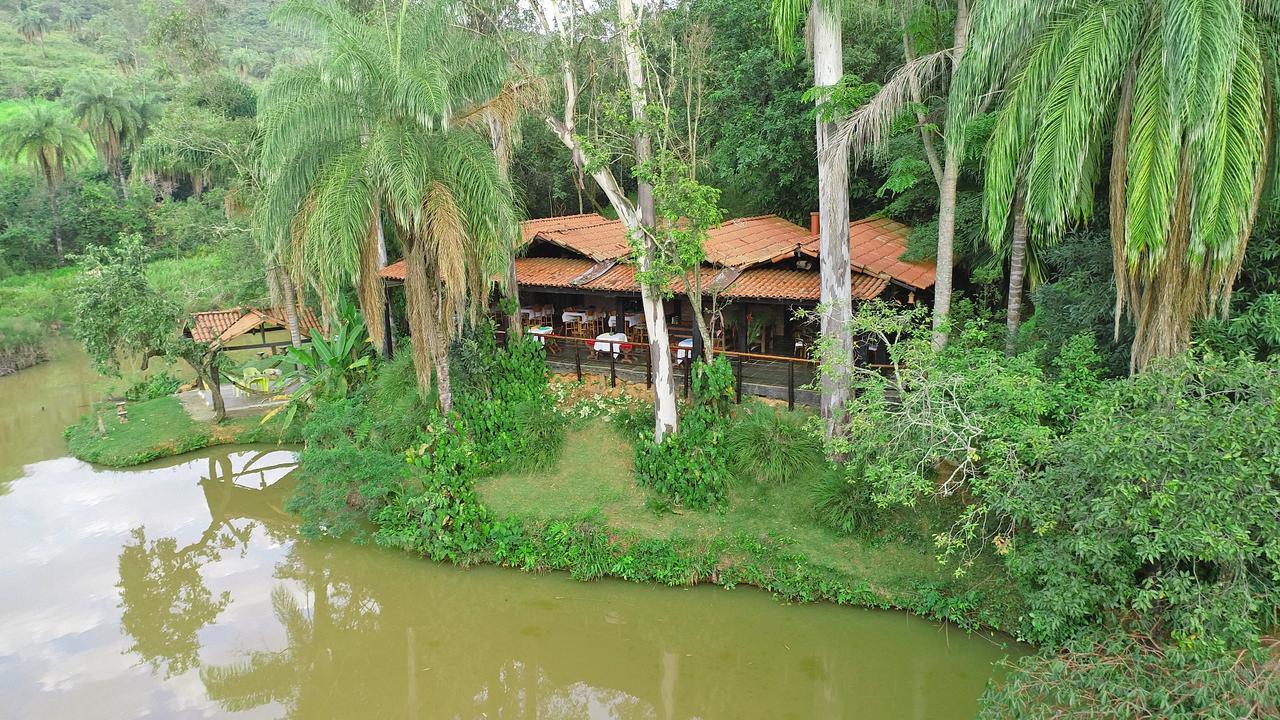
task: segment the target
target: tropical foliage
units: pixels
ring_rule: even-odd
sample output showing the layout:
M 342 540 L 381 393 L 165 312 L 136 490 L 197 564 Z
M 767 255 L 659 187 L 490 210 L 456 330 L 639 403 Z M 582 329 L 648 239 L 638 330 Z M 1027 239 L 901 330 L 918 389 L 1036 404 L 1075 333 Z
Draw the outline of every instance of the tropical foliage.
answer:
M 0 156 L 7 161 L 29 165 L 43 182 L 47 193 L 52 222 L 52 234 L 59 262 L 64 258 L 57 191 L 64 179 L 67 169 L 87 160 L 92 150 L 87 137 L 74 123 L 62 107 L 42 102 L 32 101 L 20 105 L 0 126 Z
M 1099 2 L 995 0 L 977 4 L 970 40 L 974 54 L 963 66 L 953 90 L 952 117 L 962 123 L 995 85 L 1005 92 L 987 155 L 984 219 L 994 243 L 1001 243 L 1018 188 L 1025 188 L 1025 213 L 1033 232 L 1052 239 L 1095 216 L 1095 185 L 1101 180 L 1110 142 L 1108 182 L 1118 311 L 1127 311 L 1135 326 L 1131 367 L 1142 368 L 1153 358 L 1175 354 L 1189 346 L 1194 319 L 1226 313 L 1259 207 L 1259 198 L 1277 166 L 1272 155 L 1278 113 L 1274 103 L 1280 84 L 1280 12 L 1273 3 L 1248 0 L 1213 0 L 1206 2 Z
M 264 195 L 259 210 L 265 234 L 278 255 L 330 293 L 347 283 L 356 284 L 367 319 L 381 318 L 380 266 L 384 234 L 397 239 L 406 258 L 408 308 L 420 393 L 431 393 L 433 371 L 440 401 L 446 413 L 453 403 L 446 354 L 457 316 L 476 318 L 488 299 L 489 277 L 503 267 L 515 239 L 511 188 L 498 171 L 488 140 L 468 126 L 483 118 L 483 105 L 497 99 L 506 76 L 500 55 L 451 26 L 443 4 L 415 5 L 388 25 L 367 23 L 332 3 L 299 1 L 286 3 L 281 14 L 318 34 L 325 48 L 319 60 L 277 73 L 264 94 L 262 119 Z M 380 338 L 380 329 L 371 329 L 370 336 Z

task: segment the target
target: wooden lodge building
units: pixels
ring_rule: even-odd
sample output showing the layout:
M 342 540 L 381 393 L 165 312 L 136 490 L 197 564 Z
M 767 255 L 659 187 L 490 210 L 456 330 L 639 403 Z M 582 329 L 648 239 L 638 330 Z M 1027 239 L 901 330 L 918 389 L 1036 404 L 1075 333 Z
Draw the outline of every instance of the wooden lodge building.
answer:
M 704 310 L 714 294 L 720 312 L 712 331 L 714 347 L 738 360 L 740 384 L 748 393 L 795 399 L 797 381 L 802 386 L 812 378 L 812 362 L 806 359 L 817 329 L 794 319 L 797 309 L 814 309 L 820 300 L 818 214 L 814 213 L 808 229 L 773 214 L 730 220 L 711 230 L 704 246 L 707 263 L 703 266 Z M 628 262 L 630 245 L 624 224 L 595 213 L 530 220 L 522 223 L 523 255 L 514 261 L 524 324 L 561 341 L 548 343 L 549 361 L 560 371 L 574 366 L 614 376 L 644 374 L 644 363 L 626 354 L 621 372 L 611 362 L 606 369 L 599 364 L 609 346 L 592 342 L 605 333 L 625 332 L 628 350 L 647 342 L 634 266 Z M 849 224 L 853 302 L 882 298 L 908 303 L 930 300 L 935 279 L 934 263 L 901 261 L 910 228 L 887 218 L 866 218 Z M 679 343 L 676 360 L 692 356 L 696 328 L 682 282 L 677 282 L 666 305 L 672 343 Z M 404 260 L 386 267 L 380 272 L 388 288 L 404 283 Z M 881 348 L 860 347 L 861 362 L 884 362 Z M 782 368 L 797 357 L 799 367 Z M 756 382 L 743 379 L 748 369 Z M 573 336 L 586 343 L 564 342 Z M 801 403 L 813 399 L 801 392 Z

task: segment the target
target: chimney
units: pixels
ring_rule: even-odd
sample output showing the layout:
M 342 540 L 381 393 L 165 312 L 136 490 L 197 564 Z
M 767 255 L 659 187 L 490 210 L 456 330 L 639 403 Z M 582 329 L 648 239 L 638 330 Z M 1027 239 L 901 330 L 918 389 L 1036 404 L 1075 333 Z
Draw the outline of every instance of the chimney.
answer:
M 820 212 L 811 212 L 810 227 L 811 234 L 817 236 L 820 232 Z

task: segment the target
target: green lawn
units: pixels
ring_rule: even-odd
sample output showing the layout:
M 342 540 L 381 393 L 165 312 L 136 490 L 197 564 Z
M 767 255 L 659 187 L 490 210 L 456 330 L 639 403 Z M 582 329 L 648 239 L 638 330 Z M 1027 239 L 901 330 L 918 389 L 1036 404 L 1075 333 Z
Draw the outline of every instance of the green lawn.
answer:
M 176 396 L 169 396 L 127 405 L 129 422 L 122 424 L 117 421 L 115 404 L 101 403 L 76 424 L 67 428 L 65 434 L 71 454 L 84 461 L 115 467 L 132 466 L 155 459 L 176 455 L 214 445 L 253 443 L 298 442 L 297 432 L 283 431 L 280 416 L 263 425 L 258 417 L 229 418 L 220 424 L 196 422 L 189 416 Z M 98 434 L 97 415 L 102 415 L 105 434 Z
M 1018 600 L 999 563 L 988 558 L 957 579 L 950 568 L 938 565 L 930 528 L 947 520 L 943 508 L 896 513 L 880 536 L 866 539 L 843 536 L 818 524 L 808 515 L 811 504 L 808 486 L 765 487 L 735 482 L 725 510 L 704 512 L 681 509 L 674 513 L 656 513 L 645 506 L 649 495 L 633 478 L 630 446 L 601 420 L 587 425 L 569 430 L 562 460 L 555 470 L 493 477 L 479 481 L 477 487 L 487 505 L 500 516 L 513 515 L 537 522 L 574 518 L 597 510 L 609 527 L 653 539 L 686 539 L 701 545 L 746 536 L 779 542 L 809 562 L 833 569 L 852 582 L 865 582 L 885 598 L 907 599 L 929 587 L 946 586 L 953 593 L 976 592 L 987 610 L 1004 627 L 1015 627 Z

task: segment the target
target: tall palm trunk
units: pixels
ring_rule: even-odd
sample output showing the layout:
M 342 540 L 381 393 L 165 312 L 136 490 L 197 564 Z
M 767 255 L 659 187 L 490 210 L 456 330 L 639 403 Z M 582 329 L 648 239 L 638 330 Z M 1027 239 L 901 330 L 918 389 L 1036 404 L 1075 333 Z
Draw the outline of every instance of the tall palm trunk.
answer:
M 1006 330 L 1006 355 L 1012 356 L 1016 349 L 1016 342 L 1021 322 L 1022 296 L 1024 291 L 1028 229 L 1028 224 L 1024 209 L 1025 201 L 1025 190 L 1019 188 L 1015 195 L 1012 209 L 1014 222 L 1012 231 L 1010 253 L 1010 273 L 1008 295 Z
M 942 349 L 948 342 L 948 325 L 953 283 L 955 220 L 958 178 L 962 159 L 957 151 L 953 149 L 954 143 L 948 143 L 939 195 L 938 241 L 936 263 L 936 280 L 934 292 L 933 345 L 935 349 Z M 951 74 L 953 81 L 966 51 L 969 16 L 967 0 L 957 0 L 951 66 Z M 948 132 L 964 133 L 964 128 L 947 128 Z
M 837 354 L 828 365 L 834 372 L 823 372 L 821 395 L 821 412 L 825 419 L 828 436 L 834 435 L 841 424 L 841 417 L 849 397 L 849 384 L 843 374 L 852 357 L 853 347 L 850 324 L 852 295 L 849 239 L 848 150 L 844 142 L 832 141 L 837 125 L 829 119 L 818 117 L 816 129 L 818 169 L 820 228 L 820 298 L 822 305 L 821 329 L 823 336 L 834 343 L 832 352 Z M 830 87 L 839 82 L 843 73 L 841 3 L 813 0 L 811 10 L 814 58 L 814 82 L 816 87 Z
M 64 263 L 65 256 L 61 233 L 61 225 L 59 207 L 56 195 L 57 185 L 55 178 L 54 167 L 45 159 L 41 164 L 49 199 L 52 234 L 59 263 Z
M 678 428 L 678 418 L 674 371 L 661 289 L 644 282 L 641 286 L 642 303 L 649 335 L 649 349 L 652 363 L 655 410 L 655 442 L 660 443 Z M 626 65 L 632 117 L 641 128 L 646 119 L 645 79 L 638 37 L 638 20 L 632 0 L 619 0 L 618 11 L 622 29 L 621 38 Z M 657 254 L 654 234 L 656 211 L 652 185 L 641 181 L 637 191 L 638 227 L 628 229 L 640 235 L 641 251 L 638 268 L 645 274 L 653 267 Z M 651 145 L 648 133 L 638 129 L 633 140 L 637 164 L 642 165 L 651 160 Z
M 375 218 L 369 229 L 369 235 L 361 247 L 359 279 L 359 302 L 368 334 L 373 347 L 380 349 L 384 347 L 385 331 L 384 319 L 385 307 L 385 295 L 380 272 L 385 265 L 385 243 L 380 215 L 375 205 Z
M 506 324 L 509 340 L 518 340 L 522 335 L 522 320 L 519 305 L 519 288 L 515 264 L 517 248 L 513 246 L 507 256 L 506 278 L 504 284 L 507 303 Z M 488 122 L 491 142 L 494 152 L 498 170 L 504 181 L 509 179 L 512 143 L 509 129 L 496 116 L 490 116 Z
M 282 268 L 277 269 L 283 301 L 284 308 L 291 344 L 295 349 L 302 346 L 295 287 L 287 271 Z
M 432 305 L 433 294 L 427 286 L 428 282 L 424 243 L 412 242 L 408 247 L 405 256 L 406 265 L 405 294 L 414 365 L 419 394 L 424 398 L 429 398 L 432 390 L 432 368 L 438 369 L 432 347 L 432 326 L 435 309 Z M 449 376 L 446 362 L 445 377 Z

